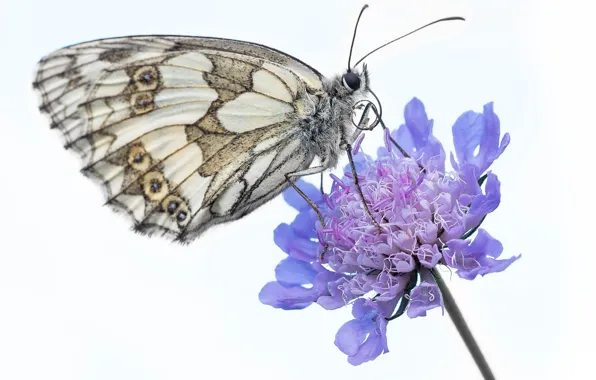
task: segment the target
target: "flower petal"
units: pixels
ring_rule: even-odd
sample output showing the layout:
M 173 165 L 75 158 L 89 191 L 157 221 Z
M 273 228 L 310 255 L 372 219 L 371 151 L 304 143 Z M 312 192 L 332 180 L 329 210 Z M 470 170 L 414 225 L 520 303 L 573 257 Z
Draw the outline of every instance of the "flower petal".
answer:
M 318 273 L 317 271 L 313 269 L 311 264 L 303 261 L 296 260 L 289 257 L 280 262 L 275 269 L 276 278 L 282 285 L 287 287 L 291 286 L 313 284 Z
M 479 170 L 479 174 L 483 173 L 499 157 L 510 142 L 510 136 L 506 132 L 499 146 L 500 128 L 500 122 L 493 109 L 493 104 L 492 102 L 485 105 L 482 114 L 471 111 L 466 112 L 459 117 L 452 128 L 455 148 L 458 162 L 456 163 L 452 156 L 452 164 L 456 169 L 460 166 L 466 163 L 470 163 L 476 166 Z
M 319 244 L 308 239 L 297 236 L 293 228 L 289 225 L 282 223 L 274 231 L 274 241 L 278 247 L 279 247 L 292 258 L 308 262 L 315 260 L 318 256 Z
M 387 346 L 386 327 L 386 323 L 382 326 L 382 330 L 376 330 L 371 332 L 356 354 L 348 357 L 348 362 L 352 365 L 356 366 L 375 359 L 382 354 L 389 352 Z
M 428 119 L 423 103 L 418 98 L 413 98 L 405 107 L 404 114 L 405 124 L 401 125 L 395 134 L 391 135 L 411 157 L 420 163 L 424 167 L 431 170 L 437 169 L 444 172 L 444 167 L 446 155 L 441 143 L 432 133 L 433 125 L 433 120 Z
M 374 162 L 373 158 L 365 153 L 361 150 L 357 154 L 353 156 L 353 160 L 357 173 L 361 173 L 366 171 L 372 162 Z M 344 166 L 344 173 L 351 175 L 351 167 L 349 163 Z M 351 183 L 351 180 L 348 182 L 347 183 Z
M 466 230 L 476 227 L 485 216 L 495 210 L 499 206 L 501 198 L 500 187 L 500 182 L 495 174 L 488 172 L 485 189 L 485 194 L 480 193 L 473 199 L 469 210 L 464 218 L 464 225 Z
M 390 301 L 396 299 L 397 296 L 402 293 L 408 281 L 408 276 L 392 276 L 385 272 L 383 272 L 377 277 L 377 281 L 371 285 L 372 289 L 378 293 L 376 300 L 381 301 Z
M 424 244 L 419 247 L 416 253 L 420 263 L 424 266 L 428 268 L 432 268 L 437 265 L 437 264 L 442 257 L 437 245 Z
M 355 297 L 351 292 L 344 291 L 349 288 L 347 276 L 343 276 L 335 280 L 329 281 L 327 273 L 320 273 L 315 282 L 317 287 L 320 284 L 324 284 L 328 292 L 328 295 L 326 294 L 319 297 L 316 302 L 322 307 L 327 310 L 333 310 L 344 306 Z
M 460 166 L 458 172 L 459 177 L 460 181 L 457 181 L 457 185 L 460 189 L 461 192 L 459 196 L 457 200 L 463 204 L 469 204 L 477 194 L 482 194 L 482 190 L 478 182 L 479 177 L 480 177 L 478 168 L 471 164 L 467 163 Z
M 299 211 L 307 210 L 311 207 L 304 199 L 301 195 L 296 192 L 296 190 L 291 187 L 282 192 L 283 196 L 286 203 Z M 299 179 L 296 184 L 315 204 L 319 204 L 323 202 L 322 196 L 319 188 L 318 189 L 312 184 L 302 179 Z
M 363 344 L 370 329 L 370 323 L 365 320 L 358 320 L 354 319 L 349 321 L 342 325 L 336 334 L 335 340 L 335 344 L 345 355 L 352 356 L 357 354 L 362 344 Z
M 317 220 L 316 215 L 314 211 L 309 209 L 299 212 L 294 221 L 290 224 L 294 231 L 297 236 L 309 240 L 317 237 L 316 233 L 315 224 Z
M 434 278 L 428 269 L 423 268 L 420 273 L 421 281 L 412 291 L 410 295 L 410 304 L 407 311 L 408 318 L 413 318 L 425 316 L 427 311 L 440 306 L 443 310 L 444 315 L 444 310 L 442 295 Z
M 356 319 L 346 322 L 338 331 L 336 335 L 335 342 L 336 346 L 344 353 L 348 356 L 348 362 L 353 365 L 358 365 L 374 359 L 383 353 L 388 352 L 386 332 L 387 321 L 384 317 L 380 305 L 371 300 L 358 299 L 354 304 L 353 309 L 353 314 Z
M 496 239 L 491 236 L 483 229 L 478 229 L 477 235 L 473 241 L 467 240 L 456 239 L 449 241 L 448 246 L 443 251 L 443 256 L 447 264 L 453 268 L 457 269 L 456 273 L 462 278 L 472 280 L 478 275 L 483 275 L 502 271 L 508 267 L 512 263 L 521 257 L 521 255 L 516 256 L 503 260 L 497 260 L 503 249 L 502 244 Z
M 291 287 L 285 287 L 277 282 L 268 282 L 262 289 L 259 294 L 259 299 L 262 303 L 276 308 L 280 308 L 286 310 L 293 310 L 304 309 L 310 305 L 318 298 L 318 294 L 311 289 L 304 288 L 299 286 Z

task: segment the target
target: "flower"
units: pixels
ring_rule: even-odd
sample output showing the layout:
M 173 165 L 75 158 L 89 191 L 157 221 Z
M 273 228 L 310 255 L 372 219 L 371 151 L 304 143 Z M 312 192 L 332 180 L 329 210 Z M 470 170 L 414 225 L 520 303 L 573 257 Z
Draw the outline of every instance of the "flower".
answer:
M 404 113 L 405 123 L 386 136 L 386 142 L 395 141 L 407 154 L 403 155 L 388 143 L 377 151 L 376 160 L 362 152 L 354 155 L 361 191 L 367 206 L 363 202 L 359 190 L 354 183 L 351 167 L 346 165 L 342 179 L 332 175 L 333 184 L 329 193 L 322 196 L 314 186 L 300 180 L 297 184 L 315 203 L 324 217 L 325 225 L 320 223 L 314 211 L 292 188 L 283 193 L 286 201 L 300 212 L 290 225 L 282 224 L 275 230 L 274 241 L 289 256 L 276 267 L 276 281 L 266 284 L 259 296 L 263 303 L 283 309 L 300 309 L 315 303 L 329 310 L 351 304 L 354 319 L 344 324 L 337 333 L 335 343 L 353 365 L 358 365 L 387 352 L 387 322 L 407 312 L 409 318 L 426 316 L 428 310 L 443 306 L 443 297 L 432 273 L 438 265 L 450 266 L 461 278 L 472 280 L 477 276 L 503 271 L 521 256 L 498 259 L 503 250 L 501 243 L 479 227 L 488 214 L 496 210 L 501 200 L 500 182 L 495 174 L 487 170 L 509 144 L 509 135 L 505 134 L 500 142 L 500 123 L 491 103 L 484 106 L 483 114 L 467 111 L 459 117 L 453 126 L 455 154 L 451 154 L 451 170 L 445 170 L 446 154 L 440 142 L 432 133 L 433 120 L 429 120 L 422 102 L 414 97 L 406 106 Z

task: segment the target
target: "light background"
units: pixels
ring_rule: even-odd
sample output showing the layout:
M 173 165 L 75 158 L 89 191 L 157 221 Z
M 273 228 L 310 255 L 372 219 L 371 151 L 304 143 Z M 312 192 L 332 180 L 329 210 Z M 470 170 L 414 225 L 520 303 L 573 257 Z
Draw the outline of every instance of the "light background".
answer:
M 328 313 L 315 305 L 303 311 L 286 312 L 261 305 L 256 297 L 263 284 L 272 279 L 274 266 L 285 256 L 272 242 L 272 231 L 278 223 L 293 219 L 293 212 L 279 198 L 239 222 L 214 229 L 187 248 L 130 233 L 127 221 L 103 208 L 100 190 L 78 173 L 78 160 L 60 148 L 59 140 L 39 113 L 30 84 L 38 58 L 64 45 L 97 38 L 133 34 L 178 34 L 218 36 L 258 42 L 286 51 L 329 75 L 345 69 L 352 28 L 362 1 L 126 1 L 77 2 L 70 0 L 0 1 L 0 74 L 0 144 L 2 217 L 0 221 L 0 379 L 129 380 L 260 378 L 265 379 L 413 379 L 476 379 L 480 376 L 448 317 L 435 310 L 428 317 L 390 322 L 388 332 L 390 353 L 359 367 L 352 367 L 332 343 L 336 330 L 351 317 L 348 309 Z M 375 90 L 384 102 L 386 122 L 395 128 L 401 123 L 403 106 L 413 95 L 423 100 L 447 149 L 451 147 L 450 129 L 458 114 L 471 108 L 480 112 L 484 103 L 494 101 L 503 132 L 511 132 L 513 142 L 493 168 L 502 181 L 503 200 L 499 210 L 488 218 L 485 227 L 505 244 L 505 256 L 524 254 L 509 270 L 470 282 L 454 276 L 449 283 L 498 379 L 592 379 L 595 341 L 593 220 L 594 204 L 593 154 L 595 87 L 594 28 L 588 1 L 373 1 L 363 20 L 356 45 L 356 58 L 382 42 L 441 16 L 462 15 L 469 21 L 430 28 L 367 59 Z M 365 139 L 369 147 L 382 142 L 378 131 Z

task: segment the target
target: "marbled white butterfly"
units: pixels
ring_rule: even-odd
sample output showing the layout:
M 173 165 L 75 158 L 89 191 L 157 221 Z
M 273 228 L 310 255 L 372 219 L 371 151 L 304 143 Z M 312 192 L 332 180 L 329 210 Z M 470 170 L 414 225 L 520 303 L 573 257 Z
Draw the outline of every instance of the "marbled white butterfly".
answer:
M 241 218 L 277 195 L 291 185 L 306 198 L 293 182 L 300 176 L 319 173 L 336 166 L 342 153 L 347 151 L 351 162 L 350 146 L 360 131 L 374 128 L 381 116 L 366 125 L 354 122 L 352 116 L 355 105 L 371 92 L 367 67 L 356 68 L 362 59 L 344 73 L 328 78 L 300 60 L 278 50 L 255 43 L 220 38 L 173 36 L 132 36 L 97 40 L 65 47 L 43 58 L 38 65 L 34 86 L 41 96 L 41 110 L 49 115 L 52 128 L 61 131 L 66 148 L 77 153 L 83 161 L 83 173 L 99 182 L 105 193 L 106 203 L 129 214 L 134 221 L 134 229 L 142 233 L 168 235 L 176 240 L 186 242 L 197 237 L 212 225 Z M 462 18 L 445 18 L 432 23 Z M 312 166 L 316 156 L 321 164 Z

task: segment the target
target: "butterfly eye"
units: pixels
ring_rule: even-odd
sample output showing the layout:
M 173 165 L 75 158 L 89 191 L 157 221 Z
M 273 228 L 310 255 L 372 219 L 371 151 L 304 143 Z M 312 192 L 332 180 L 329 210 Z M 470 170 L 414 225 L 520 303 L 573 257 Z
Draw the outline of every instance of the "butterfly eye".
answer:
M 352 72 L 348 72 L 343 75 L 343 84 L 346 89 L 353 91 L 358 90 L 360 87 L 361 81 L 358 75 Z

